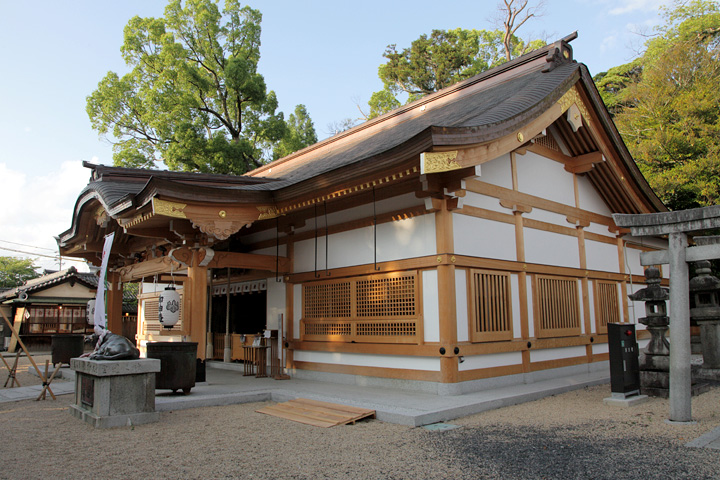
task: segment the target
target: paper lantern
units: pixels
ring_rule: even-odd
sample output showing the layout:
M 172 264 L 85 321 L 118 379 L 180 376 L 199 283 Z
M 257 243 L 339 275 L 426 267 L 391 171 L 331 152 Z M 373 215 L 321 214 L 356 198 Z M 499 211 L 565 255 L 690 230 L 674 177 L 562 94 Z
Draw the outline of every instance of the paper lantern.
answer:
M 174 287 L 167 287 L 160 295 L 158 299 L 158 319 L 164 328 L 170 329 L 179 321 L 180 311 L 180 296 Z
M 95 310 L 96 300 L 92 299 L 94 300 L 90 300 L 87 302 L 86 311 L 86 320 L 89 325 L 93 326 L 94 324 L 94 320 Z

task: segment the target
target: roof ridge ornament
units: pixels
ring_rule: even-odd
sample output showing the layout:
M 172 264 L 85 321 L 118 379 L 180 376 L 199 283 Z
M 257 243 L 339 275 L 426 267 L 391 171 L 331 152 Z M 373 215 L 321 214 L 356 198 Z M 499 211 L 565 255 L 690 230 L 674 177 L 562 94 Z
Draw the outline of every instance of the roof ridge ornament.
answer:
M 555 42 L 548 52 L 545 58 L 547 65 L 541 70 L 545 73 L 550 72 L 560 65 L 574 62 L 573 55 L 573 49 L 568 43 L 578 37 L 577 30 L 571 34 Z

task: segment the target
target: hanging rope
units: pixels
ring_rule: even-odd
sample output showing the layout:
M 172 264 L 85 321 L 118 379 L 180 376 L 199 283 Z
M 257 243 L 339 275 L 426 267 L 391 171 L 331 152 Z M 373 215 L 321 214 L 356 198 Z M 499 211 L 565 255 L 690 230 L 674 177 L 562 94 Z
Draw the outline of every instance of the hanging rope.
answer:
M 314 203 L 314 227 L 315 241 L 314 264 L 314 277 L 319 279 L 319 275 L 317 272 L 317 248 L 318 240 L 317 217 L 317 203 Z
M 372 189 L 373 199 L 373 226 L 374 248 L 374 270 L 379 270 L 377 263 L 377 226 L 376 205 L 376 201 L 375 188 L 374 184 Z
M 327 210 L 326 201 L 324 201 L 324 207 L 325 229 L 325 272 L 326 276 L 330 276 L 330 273 L 328 269 L 328 254 L 329 250 L 328 245 L 328 229 Z
M 276 217 L 276 263 L 275 278 L 276 282 L 281 282 L 281 279 L 279 277 L 279 217 Z

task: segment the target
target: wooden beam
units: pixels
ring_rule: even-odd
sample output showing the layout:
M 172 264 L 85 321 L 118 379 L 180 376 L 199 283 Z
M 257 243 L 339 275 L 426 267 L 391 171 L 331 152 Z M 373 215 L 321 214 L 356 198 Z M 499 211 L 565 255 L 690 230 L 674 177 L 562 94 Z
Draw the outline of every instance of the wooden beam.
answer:
M 223 268 L 238 268 L 264 270 L 273 272 L 277 270 L 281 273 L 289 273 L 289 259 L 286 257 L 278 257 L 271 255 L 263 255 L 244 253 L 215 251 L 215 255 L 207 266 L 212 269 Z

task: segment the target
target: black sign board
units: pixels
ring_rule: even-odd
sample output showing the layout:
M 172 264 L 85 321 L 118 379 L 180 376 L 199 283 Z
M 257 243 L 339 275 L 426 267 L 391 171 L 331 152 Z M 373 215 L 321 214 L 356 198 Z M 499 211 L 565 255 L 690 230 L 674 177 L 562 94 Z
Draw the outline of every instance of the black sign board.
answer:
M 638 347 L 636 339 L 635 324 L 613 323 L 607 324 L 611 382 L 611 391 L 615 394 L 622 394 L 626 397 L 632 395 L 639 394 L 640 388 L 640 383 L 638 353 Z

